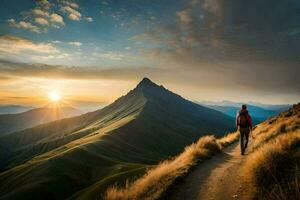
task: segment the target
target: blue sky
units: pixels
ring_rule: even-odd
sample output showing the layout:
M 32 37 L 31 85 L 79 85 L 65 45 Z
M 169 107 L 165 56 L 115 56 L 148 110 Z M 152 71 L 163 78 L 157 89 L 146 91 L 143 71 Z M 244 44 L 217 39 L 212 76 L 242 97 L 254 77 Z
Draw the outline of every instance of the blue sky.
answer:
M 179 2 L 170 4 L 170 1 L 145 1 L 143 2 L 134 0 L 128 1 L 103 1 L 99 0 L 79 1 L 48 1 L 50 6 L 48 8 L 38 1 L 31 1 L 27 0 L 23 1 L 12 0 L 2 2 L 1 13 L 0 11 L 1 25 L 0 30 L 2 34 L 12 35 L 18 37 L 25 38 L 37 43 L 48 43 L 66 54 L 73 54 L 72 59 L 68 60 L 62 59 L 49 59 L 44 62 L 53 64 L 99 65 L 99 61 L 104 65 L 120 64 L 129 65 L 137 64 L 135 59 L 131 61 L 122 59 L 125 56 L 135 56 L 142 50 L 155 47 L 156 44 L 148 41 L 138 41 L 134 40 L 134 36 L 141 34 L 147 31 L 155 31 L 161 24 L 174 22 L 174 13 L 185 3 Z M 51 15 L 56 14 L 62 17 L 62 23 L 51 22 Z M 18 27 L 18 23 L 23 22 L 30 23 L 33 28 Z M 72 13 L 63 8 L 70 8 L 71 11 L 78 13 L 79 17 L 74 19 L 70 17 Z M 37 23 L 36 18 L 41 18 L 46 20 L 46 25 Z M 149 60 L 144 61 L 139 59 L 139 65 L 145 63 L 151 64 Z M 34 10 L 38 10 L 45 14 L 36 14 Z M 25 61 L 30 62 L 30 58 L 25 58 Z M 8 20 L 14 20 L 12 24 Z
M 71 88 L 75 84 L 86 97 L 90 94 L 97 93 L 97 101 L 110 102 L 122 94 L 146 76 L 159 83 L 167 86 L 174 91 L 192 100 L 217 100 L 252 101 L 279 103 L 294 103 L 300 100 L 300 84 L 298 76 L 300 72 L 300 0 L 229 0 L 116 0 L 2 0 L 0 10 L 0 102 L 8 102 L 9 96 L 16 94 L 26 96 L 31 88 L 38 88 L 42 91 L 49 85 L 64 82 L 70 95 L 76 96 L 76 91 Z M 108 99 L 106 90 L 111 90 L 113 94 Z M 102 84 L 101 92 L 97 91 Z

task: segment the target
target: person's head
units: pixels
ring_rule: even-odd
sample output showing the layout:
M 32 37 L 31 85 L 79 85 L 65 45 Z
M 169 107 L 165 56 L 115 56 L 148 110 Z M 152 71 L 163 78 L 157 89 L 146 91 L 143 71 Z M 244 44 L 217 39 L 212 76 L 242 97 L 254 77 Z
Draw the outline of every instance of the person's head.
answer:
M 244 105 L 242 105 L 242 109 L 245 109 L 243 110 L 247 109 L 247 107 L 244 103 Z

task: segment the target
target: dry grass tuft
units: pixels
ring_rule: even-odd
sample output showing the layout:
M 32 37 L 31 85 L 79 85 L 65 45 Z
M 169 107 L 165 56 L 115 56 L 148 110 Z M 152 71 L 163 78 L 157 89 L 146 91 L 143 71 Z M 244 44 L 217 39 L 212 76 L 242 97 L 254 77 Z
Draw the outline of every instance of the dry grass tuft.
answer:
M 234 133 L 230 133 L 226 135 L 220 139 L 217 140 L 218 144 L 221 145 L 222 149 L 223 148 L 229 145 L 238 140 L 239 136 L 239 132 L 232 132 Z
M 260 147 L 261 146 L 275 138 L 280 135 L 295 131 L 295 130 L 299 129 L 300 125 L 300 119 L 298 114 L 293 110 L 288 110 L 290 111 L 284 112 L 277 117 L 277 119 L 273 118 L 259 125 L 258 126 L 254 131 L 255 139 L 252 146 L 252 151 L 254 151 Z M 285 117 L 288 112 L 290 117 Z
M 193 165 L 194 165 L 198 162 L 210 157 L 214 154 L 220 152 L 222 148 L 228 145 L 237 140 L 238 134 L 236 133 L 232 133 L 221 139 L 217 140 L 214 136 L 205 136 L 201 138 L 195 143 L 191 145 L 186 147 L 184 151 L 179 155 L 173 159 L 165 161 L 161 163 L 155 167 L 151 169 L 142 177 L 138 179 L 132 183 L 127 183 L 125 187 L 122 188 L 115 186 L 108 189 L 105 195 L 105 199 L 110 200 L 119 200 L 124 199 L 129 200 L 135 200 L 139 199 L 150 200 L 158 199 L 172 184 L 177 179 L 187 173 Z
M 271 200 L 272 199 L 276 200 L 295 199 L 300 199 L 299 183 L 300 179 L 300 130 L 294 132 L 290 132 L 287 134 L 281 135 L 257 149 L 254 153 L 250 154 L 244 167 L 246 176 L 253 182 L 257 190 L 256 198 L 261 199 Z

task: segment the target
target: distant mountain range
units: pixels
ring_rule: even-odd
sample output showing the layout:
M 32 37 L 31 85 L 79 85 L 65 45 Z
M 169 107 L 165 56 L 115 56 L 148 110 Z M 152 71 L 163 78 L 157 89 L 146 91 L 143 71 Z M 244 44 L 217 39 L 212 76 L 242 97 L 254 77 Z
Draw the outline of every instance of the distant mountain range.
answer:
M 242 105 L 245 104 L 247 105 L 247 109 L 248 109 L 253 119 L 255 125 L 269 118 L 278 114 L 284 110 L 286 110 L 291 107 L 293 106 L 291 105 L 270 105 L 257 103 L 253 102 L 246 103 L 227 101 L 216 102 L 206 101 L 202 101 L 200 102 L 196 102 L 196 103 L 221 112 L 227 115 L 235 118 L 237 113 L 241 108 Z
M 13 114 L 4 114 L 0 115 L 0 136 L 3 135 L 18 131 L 38 125 L 52 121 L 60 119 L 77 115 L 81 114 L 81 111 L 71 107 L 51 107 L 47 107 L 37 108 L 26 111 L 21 113 Z
M 234 129 L 234 119 L 220 112 L 191 102 L 152 82 L 145 77 L 134 89 L 111 104 L 102 109 L 79 116 L 52 122 L 0 137 L 0 168 L 2 172 L 0 176 L 0 199 L 23 199 L 28 196 L 34 199 L 64 199 L 69 198 L 96 199 L 107 186 L 117 182 L 122 183 L 128 178 L 132 178 L 144 172 L 148 167 L 180 152 L 188 144 L 193 142 L 203 135 L 214 133 L 219 137 Z
M 271 110 L 278 111 L 278 110 L 283 111 L 288 109 L 292 107 L 292 105 L 290 104 L 272 105 L 274 104 L 265 104 L 257 102 L 250 101 L 248 102 L 237 102 L 225 100 L 221 101 L 201 101 L 196 103 L 207 105 L 225 106 L 234 107 L 240 107 L 244 104 L 253 106 L 262 108 L 267 110 Z
M 0 105 L 0 114 L 13 114 L 20 113 L 30 110 L 35 108 L 33 107 L 27 106 L 17 105 Z

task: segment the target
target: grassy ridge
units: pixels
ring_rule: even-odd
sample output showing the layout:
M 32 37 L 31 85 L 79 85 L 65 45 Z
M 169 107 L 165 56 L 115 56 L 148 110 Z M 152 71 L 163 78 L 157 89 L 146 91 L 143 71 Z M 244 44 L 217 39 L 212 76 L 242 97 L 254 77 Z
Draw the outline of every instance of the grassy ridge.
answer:
M 191 167 L 204 160 L 219 152 L 226 146 L 236 141 L 238 137 L 238 133 L 232 133 L 218 140 L 213 136 L 206 136 L 202 137 L 195 143 L 186 147 L 184 151 L 176 157 L 170 160 L 165 161 L 161 163 L 155 167 L 149 170 L 144 176 L 132 183 L 127 183 L 125 187 L 119 187 L 115 186 L 108 189 L 106 193 L 104 198 L 108 200 L 129 199 L 143 199 L 148 200 L 157 199 L 174 183 L 176 179 L 182 176 L 188 172 L 191 168 Z
M 252 182 L 256 189 L 254 196 L 255 199 L 270 200 L 300 199 L 300 128 L 300 103 L 298 105 L 286 112 L 283 112 L 279 117 L 273 118 L 258 126 L 255 132 L 256 137 L 255 142 L 252 148 L 252 152 L 248 158 L 244 166 L 244 170 L 246 175 Z

